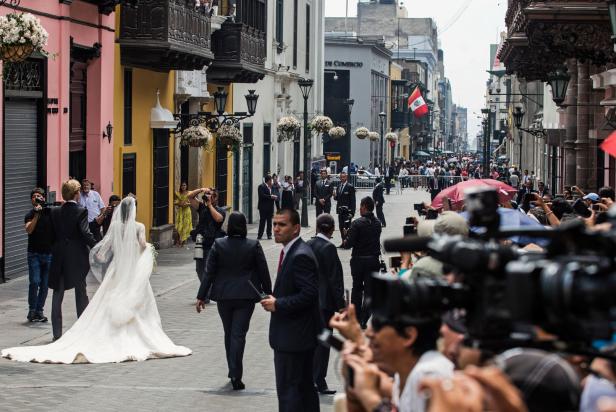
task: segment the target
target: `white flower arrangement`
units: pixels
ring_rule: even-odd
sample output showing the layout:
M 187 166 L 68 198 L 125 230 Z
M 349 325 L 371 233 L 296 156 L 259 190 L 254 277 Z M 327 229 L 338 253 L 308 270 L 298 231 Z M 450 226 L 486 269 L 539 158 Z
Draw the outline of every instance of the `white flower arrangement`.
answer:
M 355 130 L 355 136 L 360 139 L 365 139 L 368 137 L 369 137 L 370 132 L 368 128 L 364 127 L 359 127 L 359 128 Z
M 396 142 L 398 141 L 398 137 L 396 133 L 392 132 L 388 132 L 385 136 L 386 140 L 390 141 L 391 142 Z
M 378 132 L 371 131 L 373 132 L 369 132 L 368 138 L 372 141 L 378 141 L 380 138 L 380 136 Z
M 39 19 L 30 13 L 11 13 L 4 16 L 0 16 L 0 52 L 4 60 L 9 61 L 16 62 L 24 60 L 30 56 L 34 51 L 38 51 L 44 54 L 47 54 L 44 49 L 48 42 L 49 34 L 42 25 Z
M 310 129 L 318 133 L 327 133 L 334 125 L 332 119 L 327 116 L 315 116 L 310 123 Z
M 333 139 L 338 139 L 346 136 L 346 130 L 343 128 L 338 126 L 336 127 L 332 127 L 328 132 L 329 136 Z
M 180 141 L 180 145 L 184 146 L 199 147 L 205 148 L 207 150 L 211 148 L 212 139 L 212 135 L 208 129 L 205 126 L 197 125 L 195 126 L 191 126 L 185 129 L 181 132 Z
M 293 116 L 285 116 L 280 119 L 277 125 L 278 139 L 279 142 L 287 140 L 292 140 L 295 136 L 296 131 L 301 128 L 301 122 Z
M 239 129 L 233 125 L 228 124 L 224 124 L 220 126 L 217 132 L 217 136 L 220 143 L 224 145 L 229 149 L 235 148 L 241 146 L 243 140 L 242 135 Z

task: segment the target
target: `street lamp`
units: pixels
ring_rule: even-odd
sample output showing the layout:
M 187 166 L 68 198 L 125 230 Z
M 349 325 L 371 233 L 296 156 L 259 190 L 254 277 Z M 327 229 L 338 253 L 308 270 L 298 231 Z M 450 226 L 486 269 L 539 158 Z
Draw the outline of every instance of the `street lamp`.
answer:
M 484 153 L 483 165 L 484 171 L 484 177 L 487 178 L 489 177 L 490 155 L 489 156 L 490 134 L 490 108 L 485 108 L 480 110 L 484 117 L 483 121 L 484 129 L 484 145 L 483 149 Z
M 516 107 L 513 115 L 515 127 L 518 129 L 519 137 L 519 165 L 518 163 L 519 170 L 522 170 L 522 147 L 523 141 L 522 128 L 522 124 L 523 118 L 525 114 L 521 107 Z
M 385 166 L 384 163 L 385 159 L 384 154 L 385 149 L 384 146 L 384 124 L 386 116 L 386 112 L 380 112 L 378 116 L 379 116 L 381 124 L 381 138 L 380 142 L 381 154 L 381 168 L 383 171 Z
M 307 182 L 309 182 L 311 145 L 310 144 L 307 116 L 308 118 L 308 99 L 314 83 L 312 79 L 300 79 L 298 82 L 304 101 L 304 178 L 304 189 L 302 199 L 301 222 L 301 227 L 308 227 L 308 216 L 307 203 L 309 198 L 308 193 L 310 186 Z
M 552 98 L 556 105 L 561 106 L 565 99 L 568 85 L 570 80 L 570 76 L 568 72 L 567 74 L 566 68 L 558 68 L 555 72 L 551 72 L 548 76 L 548 83 L 551 87 L 552 91 Z
M 346 103 L 348 108 L 349 117 L 351 113 L 354 103 L 354 99 L 346 99 Z M 350 126 L 350 120 L 349 122 L 349 128 Z

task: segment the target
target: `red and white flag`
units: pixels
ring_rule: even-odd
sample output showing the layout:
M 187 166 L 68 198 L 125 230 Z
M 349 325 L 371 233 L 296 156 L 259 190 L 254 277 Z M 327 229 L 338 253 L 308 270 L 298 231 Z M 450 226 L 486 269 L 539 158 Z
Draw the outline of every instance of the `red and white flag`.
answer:
M 408 102 L 408 106 L 412 111 L 415 117 L 417 118 L 425 116 L 429 112 L 428 106 L 422 96 L 420 91 L 417 86 L 409 97 Z

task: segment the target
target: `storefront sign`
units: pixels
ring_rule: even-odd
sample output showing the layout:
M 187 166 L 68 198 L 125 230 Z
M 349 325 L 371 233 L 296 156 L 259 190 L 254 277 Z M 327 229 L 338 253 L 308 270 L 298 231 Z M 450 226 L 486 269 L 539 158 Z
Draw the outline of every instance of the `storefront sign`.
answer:
M 363 67 L 363 62 L 354 62 L 334 61 L 326 61 L 325 64 L 326 67 L 342 67 L 359 68 Z
M 332 152 L 328 153 L 325 153 L 326 160 L 329 161 L 340 161 L 341 159 L 341 154 L 337 152 Z

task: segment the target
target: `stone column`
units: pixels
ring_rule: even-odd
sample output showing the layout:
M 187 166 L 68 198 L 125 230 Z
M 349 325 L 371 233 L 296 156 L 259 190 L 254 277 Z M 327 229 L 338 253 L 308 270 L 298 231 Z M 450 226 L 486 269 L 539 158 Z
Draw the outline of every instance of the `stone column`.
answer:
M 575 143 L 577 136 L 577 107 L 575 105 L 577 101 L 577 61 L 574 59 L 569 59 L 567 62 L 568 71 L 571 77 L 568 87 L 566 97 L 566 103 L 567 105 L 565 115 L 565 131 L 566 129 L 564 144 L 564 186 L 573 186 L 576 182 L 576 164 Z
M 589 137 L 590 115 L 591 111 L 589 106 L 591 95 L 591 82 L 588 63 L 582 63 L 578 62 L 578 98 L 577 119 L 577 139 L 575 142 L 576 164 L 576 185 L 583 190 L 588 190 L 589 184 L 588 180 L 590 163 L 589 154 Z

